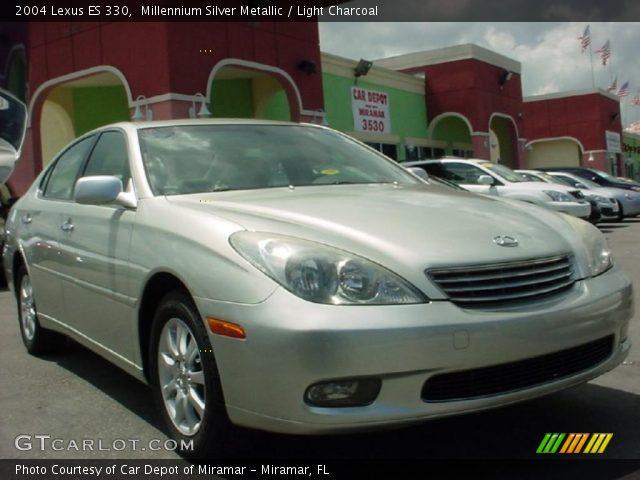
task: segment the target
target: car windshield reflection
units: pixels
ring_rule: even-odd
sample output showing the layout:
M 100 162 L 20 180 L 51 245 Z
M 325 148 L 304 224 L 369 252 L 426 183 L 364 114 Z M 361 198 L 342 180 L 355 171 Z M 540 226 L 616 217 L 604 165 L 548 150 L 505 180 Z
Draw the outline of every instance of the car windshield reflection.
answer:
M 383 183 L 414 184 L 418 181 L 397 165 L 358 143 L 332 131 L 315 127 L 292 125 L 185 125 L 142 129 L 138 131 L 142 155 L 150 186 L 155 195 L 172 195 L 295 186 L 336 185 Z

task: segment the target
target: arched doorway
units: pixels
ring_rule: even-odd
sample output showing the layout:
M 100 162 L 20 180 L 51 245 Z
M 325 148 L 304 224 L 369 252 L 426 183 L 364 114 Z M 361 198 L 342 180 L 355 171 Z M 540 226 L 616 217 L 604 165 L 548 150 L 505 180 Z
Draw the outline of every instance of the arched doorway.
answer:
M 287 76 L 274 70 L 274 67 L 264 67 L 259 64 L 239 60 L 233 61 L 222 61 L 211 71 L 209 90 L 210 110 L 213 117 L 218 118 L 224 117 L 237 118 L 253 118 L 288 121 L 298 119 L 300 112 L 300 104 L 299 93 L 292 80 Z
M 565 138 L 546 139 L 536 140 L 529 143 L 527 147 L 527 162 L 528 168 L 535 168 L 559 166 L 580 166 L 582 155 L 582 147 L 579 141 L 571 137 L 563 137 Z
M 518 168 L 518 134 L 512 118 L 508 116 L 504 116 L 500 114 L 492 114 L 489 126 L 489 137 L 490 157 L 491 161 L 502 164 L 511 168 Z
M 111 123 L 128 120 L 130 115 L 127 91 L 121 78 L 110 72 L 101 72 L 61 82 L 47 89 L 43 100 L 39 124 L 41 145 L 42 163 L 43 167 L 68 143 L 75 138 L 98 127 Z
M 429 128 L 430 134 L 430 138 L 438 144 L 444 155 L 450 155 L 467 158 L 473 157 L 473 148 L 471 136 L 471 127 L 469 121 L 462 115 L 455 113 L 448 113 L 437 116 L 433 119 Z

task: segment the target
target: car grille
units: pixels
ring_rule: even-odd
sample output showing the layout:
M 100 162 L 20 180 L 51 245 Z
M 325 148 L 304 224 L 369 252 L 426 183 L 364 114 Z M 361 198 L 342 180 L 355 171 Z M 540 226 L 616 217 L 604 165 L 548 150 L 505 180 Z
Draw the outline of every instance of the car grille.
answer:
M 515 362 L 470 370 L 451 373 L 434 375 L 425 382 L 421 394 L 422 399 L 427 402 L 439 402 L 469 399 L 494 395 L 523 389 L 568 377 L 587 370 L 603 362 L 612 354 L 614 342 L 614 336 L 608 336 L 592 342 L 573 348 Z
M 605 207 L 604 206 L 601 210 L 602 215 L 609 216 L 613 216 L 614 214 L 613 208 Z
M 448 297 L 453 302 L 461 306 L 470 307 L 479 307 L 497 304 L 506 304 L 520 302 L 524 300 L 533 300 L 543 296 L 558 293 L 568 288 L 574 283 L 572 262 L 572 258 L 568 255 L 561 255 L 552 257 L 522 261 L 486 265 L 427 270 L 427 274 Z
M 574 190 L 569 192 L 574 198 L 582 200 L 585 199 L 584 193 L 578 190 Z

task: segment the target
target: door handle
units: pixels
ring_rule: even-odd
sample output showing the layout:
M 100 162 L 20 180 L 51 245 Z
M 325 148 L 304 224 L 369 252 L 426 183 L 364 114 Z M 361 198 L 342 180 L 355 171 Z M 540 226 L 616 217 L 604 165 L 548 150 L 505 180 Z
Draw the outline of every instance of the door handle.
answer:
M 25 224 L 29 224 L 32 222 L 32 218 L 31 214 L 27 213 L 21 217 L 21 223 Z
M 72 232 L 74 229 L 74 224 L 70 222 L 72 221 L 70 220 L 68 220 L 60 226 L 61 230 L 65 232 Z

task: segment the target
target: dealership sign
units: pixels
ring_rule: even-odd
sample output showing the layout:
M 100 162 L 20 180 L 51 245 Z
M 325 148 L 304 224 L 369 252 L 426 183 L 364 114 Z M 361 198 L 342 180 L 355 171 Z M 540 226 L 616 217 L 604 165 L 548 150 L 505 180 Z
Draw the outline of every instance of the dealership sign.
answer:
M 362 132 L 379 133 L 390 134 L 391 130 L 389 110 L 389 96 L 387 93 L 369 90 L 355 86 L 351 88 L 352 100 L 352 106 L 354 122 L 354 130 Z
M 621 137 L 619 133 L 610 131 L 605 131 L 606 139 L 606 150 L 609 152 L 618 153 L 622 153 L 621 142 Z

